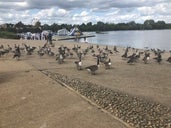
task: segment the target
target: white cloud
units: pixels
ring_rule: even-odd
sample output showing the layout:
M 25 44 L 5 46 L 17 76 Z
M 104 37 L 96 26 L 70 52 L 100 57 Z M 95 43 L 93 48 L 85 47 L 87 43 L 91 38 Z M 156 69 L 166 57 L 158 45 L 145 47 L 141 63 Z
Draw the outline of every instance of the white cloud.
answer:
M 140 14 L 144 16 L 145 15 L 151 15 L 155 13 L 155 10 L 151 7 L 141 7 L 137 9 L 140 13 Z
M 56 0 L 58 1 L 52 0 L 45 1 L 35 0 L 1 0 L 0 5 L 0 23 L 16 23 L 20 21 L 26 24 L 30 24 L 32 19 L 36 17 L 40 19 L 40 22 L 43 24 L 47 23 L 48 24 L 56 23 L 79 24 L 86 23 L 90 22 L 95 23 L 99 21 L 108 22 L 116 22 L 114 23 L 122 22 L 126 22 L 133 21 L 143 23 L 145 20 L 150 19 L 159 20 L 163 20 L 167 22 L 171 22 L 171 1 L 169 0 L 132 0 L 125 0 L 119 1 L 109 0 L 103 1 L 105 0 L 99 0 L 95 1 L 89 0 Z

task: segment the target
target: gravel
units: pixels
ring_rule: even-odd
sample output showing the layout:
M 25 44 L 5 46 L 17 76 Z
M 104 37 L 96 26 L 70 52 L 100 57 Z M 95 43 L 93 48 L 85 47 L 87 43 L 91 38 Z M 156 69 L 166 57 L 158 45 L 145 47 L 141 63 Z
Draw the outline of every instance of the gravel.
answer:
M 131 126 L 135 127 L 136 128 L 171 128 L 171 108 L 170 108 L 159 103 L 156 103 L 152 101 L 142 98 L 133 96 L 120 91 L 114 90 L 100 86 L 90 82 L 84 81 L 80 79 L 74 78 L 74 79 L 58 73 L 53 73 L 48 71 L 44 71 L 42 72 L 51 78 L 59 82 L 65 83 L 66 85 L 70 87 L 96 104 L 109 112 L 113 115 L 117 117 L 125 122 Z

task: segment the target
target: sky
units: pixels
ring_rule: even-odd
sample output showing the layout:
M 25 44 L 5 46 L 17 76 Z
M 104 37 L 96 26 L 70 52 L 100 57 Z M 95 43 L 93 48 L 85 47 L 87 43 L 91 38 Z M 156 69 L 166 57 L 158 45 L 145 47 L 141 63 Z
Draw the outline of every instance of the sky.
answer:
M 152 19 L 155 21 L 163 20 L 167 23 L 171 23 L 171 0 L 0 0 L 0 24 L 7 23 L 11 23 L 15 24 L 21 21 L 22 23 L 27 24 L 33 24 L 39 20 L 43 26 L 43 24 L 48 24 L 50 25 L 54 23 L 61 24 L 79 24 L 93 22 L 91 23 L 95 24 L 99 21 L 106 23 L 127 23 L 131 21 L 135 21 L 137 23 L 144 23 L 145 20 Z

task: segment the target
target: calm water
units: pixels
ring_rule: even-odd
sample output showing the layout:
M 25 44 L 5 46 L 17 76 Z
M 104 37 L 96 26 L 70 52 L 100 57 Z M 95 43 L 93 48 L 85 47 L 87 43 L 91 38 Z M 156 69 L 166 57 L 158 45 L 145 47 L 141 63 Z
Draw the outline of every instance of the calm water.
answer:
M 137 48 L 142 48 L 146 47 L 153 48 L 158 48 L 167 50 L 171 50 L 171 30 L 148 30 L 144 31 L 113 31 L 107 32 L 104 34 L 97 34 L 94 32 L 89 32 L 89 34 L 91 34 L 95 35 L 95 37 L 87 38 L 87 40 L 86 41 L 90 43 L 97 44 L 111 45 L 124 46 L 124 47 L 129 46 Z M 84 42 L 84 40 L 82 39 L 80 39 L 79 42 Z

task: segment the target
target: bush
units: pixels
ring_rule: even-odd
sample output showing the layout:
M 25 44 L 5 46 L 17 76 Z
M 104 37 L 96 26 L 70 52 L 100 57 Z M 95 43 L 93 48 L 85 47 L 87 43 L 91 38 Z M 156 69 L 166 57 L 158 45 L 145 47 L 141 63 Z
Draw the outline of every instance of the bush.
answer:
M 11 39 L 19 39 L 19 36 L 15 33 L 4 31 L 0 31 L 0 38 Z

